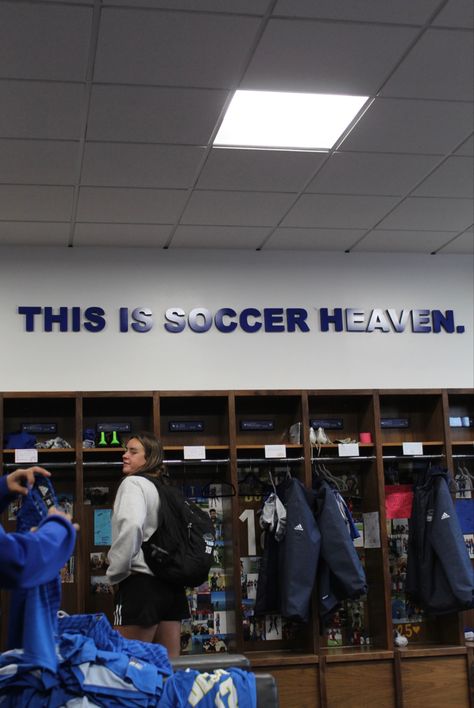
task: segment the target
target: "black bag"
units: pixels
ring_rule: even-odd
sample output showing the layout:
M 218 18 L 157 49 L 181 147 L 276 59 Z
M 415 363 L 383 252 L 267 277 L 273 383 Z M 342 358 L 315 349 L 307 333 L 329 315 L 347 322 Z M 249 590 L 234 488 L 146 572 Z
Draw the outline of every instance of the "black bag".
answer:
M 180 491 L 173 487 L 164 484 L 158 479 L 147 475 L 143 475 L 156 485 L 160 498 L 159 521 L 157 529 L 148 540 L 141 544 L 146 563 L 157 577 L 177 586 L 196 587 L 205 581 L 214 562 L 215 532 L 211 517 L 196 504 L 184 498 Z

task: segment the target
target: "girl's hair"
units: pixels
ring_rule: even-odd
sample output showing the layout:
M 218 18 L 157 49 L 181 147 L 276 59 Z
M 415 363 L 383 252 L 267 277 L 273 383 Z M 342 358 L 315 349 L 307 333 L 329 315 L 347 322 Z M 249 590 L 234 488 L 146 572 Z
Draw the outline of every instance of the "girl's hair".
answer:
M 145 465 L 139 470 L 140 474 L 144 473 L 161 475 L 164 471 L 163 458 L 163 449 L 161 441 L 157 436 L 150 432 L 144 431 L 133 434 L 128 438 L 127 443 L 132 439 L 138 440 L 143 446 L 145 454 Z

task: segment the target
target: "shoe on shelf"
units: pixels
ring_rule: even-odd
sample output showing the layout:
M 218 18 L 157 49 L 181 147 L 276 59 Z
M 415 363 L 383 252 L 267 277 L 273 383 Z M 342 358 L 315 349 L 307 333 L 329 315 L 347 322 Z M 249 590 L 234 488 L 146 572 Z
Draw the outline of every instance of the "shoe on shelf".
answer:
M 116 430 L 112 431 L 109 437 L 109 445 L 112 447 L 123 447 L 122 442 L 118 437 L 118 434 Z
M 97 447 L 107 447 L 108 443 L 105 431 L 101 431 L 97 443 Z
M 319 426 L 316 432 L 316 443 L 320 445 L 325 444 L 332 444 L 332 442 L 329 438 L 325 432 L 324 428 L 320 427 Z

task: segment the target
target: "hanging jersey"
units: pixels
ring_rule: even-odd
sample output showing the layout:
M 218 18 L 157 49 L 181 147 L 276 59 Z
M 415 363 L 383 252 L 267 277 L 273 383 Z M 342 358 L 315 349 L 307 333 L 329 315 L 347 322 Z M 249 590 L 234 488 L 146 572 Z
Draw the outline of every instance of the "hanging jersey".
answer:
M 56 672 L 58 662 L 55 645 L 55 635 L 57 628 L 57 612 L 60 605 L 61 587 L 59 577 L 51 581 L 27 590 L 20 589 L 11 595 L 8 631 L 8 649 L 15 649 L 22 648 L 25 661 L 36 666 Z

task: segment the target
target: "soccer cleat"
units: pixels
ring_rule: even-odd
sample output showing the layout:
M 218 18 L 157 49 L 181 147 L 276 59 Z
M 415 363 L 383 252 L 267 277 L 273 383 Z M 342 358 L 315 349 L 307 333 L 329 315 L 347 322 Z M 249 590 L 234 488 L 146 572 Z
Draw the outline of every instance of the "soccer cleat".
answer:
M 324 428 L 320 427 L 319 426 L 316 432 L 316 443 L 320 445 L 325 444 L 332 444 L 332 442 L 326 434 Z
M 325 433 L 324 428 L 320 427 L 319 426 L 316 432 L 313 427 L 310 427 L 310 442 L 311 446 L 317 448 L 317 454 L 319 457 L 321 450 L 321 446 L 324 444 L 332 444 L 332 442 Z
M 114 446 L 122 447 L 122 443 L 120 439 L 118 437 L 117 431 L 113 430 L 111 434 L 109 441 L 109 445 L 113 447 Z
M 97 447 L 106 447 L 109 445 L 108 444 L 105 431 L 102 431 L 100 434 L 99 439 L 97 443 Z

